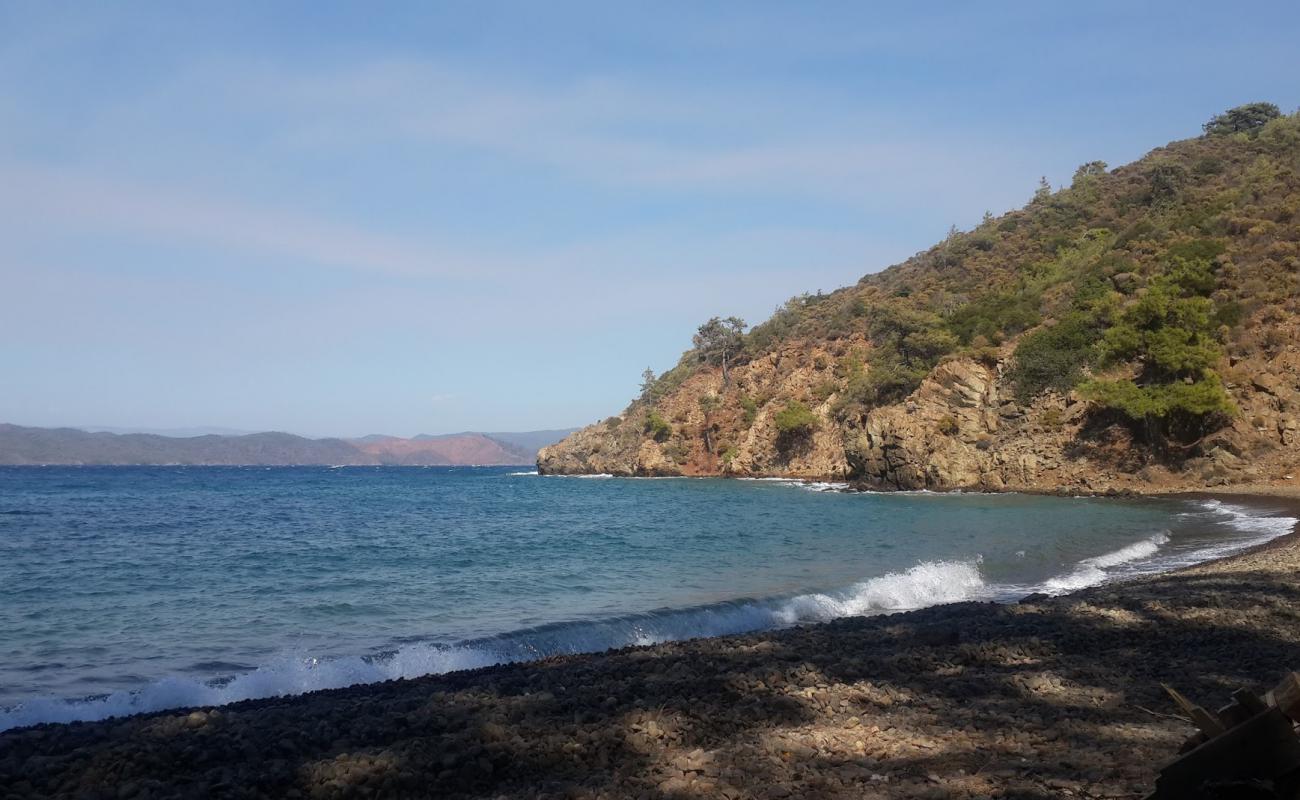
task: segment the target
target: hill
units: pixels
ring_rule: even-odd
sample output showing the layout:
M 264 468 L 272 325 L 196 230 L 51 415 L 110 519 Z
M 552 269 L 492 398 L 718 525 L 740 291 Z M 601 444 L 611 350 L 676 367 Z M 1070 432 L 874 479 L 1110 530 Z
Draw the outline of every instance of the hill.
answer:
M 624 412 L 584 429 L 538 454 L 540 472 L 648 475 L 774 475 L 855 480 L 887 488 L 1078 490 L 1187 488 L 1290 477 L 1300 458 L 1300 118 L 1284 115 L 1267 103 L 1231 109 L 1207 123 L 1203 135 L 1158 148 L 1134 163 L 1112 170 L 1101 161 L 1080 165 L 1070 186 L 1054 191 L 1044 183 L 1026 206 L 959 232 L 906 261 L 833 293 L 796 296 L 752 331 L 740 319 L 709 320 L 676 366 L 658 377 L 649 372 L 641 394 Z
M 497 435 L 472 433 L 406 438 L 378 435 L 352 440 L 335 438 L 313 439 L 285 433 L 260 433 L 241 435 L 172 436 L 146 433 L 119 434 L 67 428 L 49 429 L 0 424 L 0 465 L 446 465 L 521 465 L 533 462 L 538 450 L 524 444 L 531 441 L 554 442 L 572 431 L 537 432 Z
M 408 439 L 397 437 L 368 437 L 369 441 L 355 441 L 355 447 L 372 456 L 380 463 L 396 465 L 519 465 L 533 463 L 539 448 L 526 449 L 504 442 L 485 434 L 468 432 L 436 436 L 421 435 Z M 562 435 L 550 441 L 557 441 Z

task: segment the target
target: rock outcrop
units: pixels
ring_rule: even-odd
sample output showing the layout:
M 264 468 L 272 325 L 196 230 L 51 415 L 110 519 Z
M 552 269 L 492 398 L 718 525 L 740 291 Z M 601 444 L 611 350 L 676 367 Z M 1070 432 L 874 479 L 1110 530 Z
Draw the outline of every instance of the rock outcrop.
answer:
M 774 476 L 859 482 L 883 489 L 1070 491 L 1077 492 L 1187 490 L 1285 478 L 1300 472 L 1300 331 L 1291 325 L 1285 329 L 1286 343 L 1274 353 L 1235 361 L 1229 374 L 1245 376 L 1227 386 L 1240 411 L 1229 424 L 1183 454 L 1157 454 L 1135 446 L 1123 424 L 1100 425 L 1091 405 L 1075 394 L 1046 393 L 1025 406 L 1017 402 L 1007 374 L 1009 346 L 995 364 L 960 357 L 943 362 L 904 401 L 871 410 L 862 420 L 843 422 L 834 416 L 835 394 L 818 400 L 814 390 L 829 373 L 831 363 L 854 343 L 835 348 L 787 349 L 731 370 L 731 384 L 724 388 L 717 370 L 703 370 L 658 405 L 674 426 L 671 434 L 658 441 L 644 433 L 645 409 L 634 407 L 625 415 L 590 426 L 539 453 L 538 470 L 547 474 Z M 805 439 L 783 449 L 773 419 L 784 399 L 804 399 L 819 419 L 819 426 Z M 748 423 L 737 398 L 765 398 Z M 698 400 L 702 395 L 723 398 L 707 417 Z

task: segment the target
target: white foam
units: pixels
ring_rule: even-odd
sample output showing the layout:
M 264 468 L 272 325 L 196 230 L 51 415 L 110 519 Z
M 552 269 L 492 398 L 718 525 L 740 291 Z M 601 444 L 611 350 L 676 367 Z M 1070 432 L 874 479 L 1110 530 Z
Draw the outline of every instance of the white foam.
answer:
M 877 612 L 910 610 L 938 604 L 972 599 L 986 595 L 986 587 L 980 575 L 977 562 L 938 561 L 921 563 L 904 572 L 888 574 L 861 582 L 842 593 L 801 595 L 784 602 L 775 612 L 775 619 L 785 624 L 808 621 L 818 621 Z
M 534 471 L 524 471 L 505 473 L 509 476 L 535 476 L 539 474 L 535 469 Z
M 844 491 L 849 488 L 849 484 L 842 482 L 808 482 L 800 484 L 800 488 L 815 492 L 840 491 Z
M 1168 543 L 1170 539 L 1169 531 L 1163 531 L 1148 538 L 1103 555 L 1084 560 L 1080 563 L 1101 568 L 1111 567 L 1149 557 L 1155 554 L 1161 546 Z
M 1199 502 L 1203 509 L 1218 516 L 1220 522 L 1240 531 L 1256 534 L 1261 537 L 1268 537 L 1264 541 L 1291 533 L 1299 520 L 1293 517 L 1264 515 L 1249 507 L 1224 503 L 1219 500 L 1213 499 Z
M 1102 555 L 1080 561 L 1072 571 L 1034 587 L 984 584 L 977 561 L 925 561 L 907 570 L 864 580 L 841 592 L 805 594 L 779 601 L 745 601 L 523 632 L 494 640 L 451 647 L 423 643 L 409 644 L 380 658 L 348 657 L 324 660 L 287 654 L 262 667 L 218 683 L 178 677 L 167 677 L 136 691 L 118 691 L 106 696 L 78 701 L 40 697 L 0 711 L 0 730 L 49 722 L 91 720 L 191 706 L 217 706 L 250 699 L 281 696 L 539 658 L 558 653 L 591 652 L 631 645 L 647 645 L 688 638 L 723 635 L 849 616 L 910 610 L 945 603 L 977 599 L 1011 600 L 1033 590 L 1059 594 L 1102 583 L 1116 576 L 1158 571 L 1227 555 L 1291 532 L 1297 519 L 1266 515 L 1249 508 L 1212 500 L 1201 503 L 1201 513 L 1248 536 L 1189 552 L 1162 554 L 1160 549 L 1171 540 L 1166 531 Z M 831 490 L 784 478 L 766 478 L 819 491 Z M 574 476 L 608 478 L 612 475 Z
M 1043 584 L 1042 591 L 1049 594 L 1063 594 L 1105 582 L 1110 576 L 1107 569 L 1154 556 L 1162 546 L 1170 541 L 1169 531 L 1165 531 L 1105 554 L 1081 560 L 1072 572 L 1050 579 Z
M 1105 582 L 1107 574 L 1097 566 L 1085 565 L 1065 575 L 1055 577 L 1048 580 L 1042 585 L 1041 589 L 1044 593 L 1054 595 L 1065 594 Z
M 725 635 L 854 615 L 907 610 L 988 595 L 976 562 L 923 562 L 908 570 L 869 579 L 836 594 L 809 594 L 778 601 L 744 601 L 518 632 L 509 636 L 453 647 L 414 643 L 380 658 L 345 657 L 326 660 L 287 654 L 262 667 L 221 682 L 205 682 L 194 678 L 167 677 L 136 691 L 121 690 L 103 697 L 74 701 L 40 697 L 0 711 L 0 730 L 43 723 L 93 720 L 186 707 L 223 705 L 245 700 L 284 696 L 401 678 L 411 678 L 514 661 L 532 660 L 559 653 L 595 652 L 632 645 L 641 646 L 684 639 Z
M 192 706 L 219 706 L 245 700 L 301 694 L 309 692 L 486 666 L 504 660 L 488 651 L 472 648 L 448 648 L 413 643 L 385 657 L 374 659 L 347 657 L 327 660 L 285 655 L 253 671 L 241 674 L 223 683 L 210 683 L 190 678 L 166 677 L 136 691 L 118 691 L 103 697 L 74 701 L 51 698 L 32 699 L 10 709 L 0 710 L 0 731 L 41 723 L 92 720 Z
M 1219 524 L 1243 533 L 1242 537 L 1204 547 L 1181 555 L 1174 561 L 1164 566 L 1169 569 L 1187 566 L 1232 555 L 1292 533 L 1300 521 L 1295 517 L 1274 515 L 1249 507 L 1225 503 L 1219 500 L 1213 499 L 1198 502 L 1201 511 L 1185 513 L 1179 516 L 1208 518 Z
M 815 492 L 844 491 L 850 488 L 850 484 L 846 482 L 818 481 L 781 477 L 739 477 L 740 481 L 769 482 L 789 486 Z

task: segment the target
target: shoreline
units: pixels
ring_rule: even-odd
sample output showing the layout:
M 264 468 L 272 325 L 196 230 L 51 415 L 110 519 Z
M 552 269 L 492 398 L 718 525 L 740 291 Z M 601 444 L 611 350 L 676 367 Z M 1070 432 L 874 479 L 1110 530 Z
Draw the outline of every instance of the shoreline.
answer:
M 1113 783 L 1097 769 L 1053 769 L 1055 778 L 1024 774 L 1020 767 L 918 773 L 916 755 L 937 749 L 931 738 L 972 743 L 970 730 L 944 722 L 945 713 L 978 707 L 1000 719 L 977 750 L 1017 741 L 1016 729 L 1038 730 L 1044 743 L 1061 742 L 1059 713 L 1043 718 L 1039 694 L 1093 699 L 1079 707 L 1091 718 L 1106 710 L 1123 729 L 1140 721 L 1116 697 L 1131 693 L 1143 708 L 1164 709 L 1158 683 L 1107 676 L 1105 660 L 1071 647 L 1056 648 L 1056 659 L 1085 662 L 1083 671 L 1036 670 L 1052 651 L 1051 632 L 1068 639 L 1107 620 L 1121 633 L 1145 616 L 1180 609 L 1195 618 L 1203 600 L 1193 588 L 1214 575 L 1213 603 L 1240 611 L 1261 607 L 1260 588 L 1241 576 L 1267 573 L 1278 588 L 1271 602 L 1300 591 L 1300 524 L 1289 533 L 1235 554 L 1165 572 L 1010 604 L 967 602 L 748 633 L 507 664 L 290 696 L 248 700 L 210 710 L 175 709 L 95 722 L 54 723 L 0 732 L 0 785 L 22 788 L 12 796 L 74 795 L 105 784 L 127 798 L 138 788 L 155 797 L 181 794 L 180 776 L 159 771 L 155 757 L 168 739 L 189 740 L 194 769 L 183 784 L 193 787 L 225 785 L 236 796 L 365 796 L 367 788 L 392 796 L 418 795 L 408 778 L 432 781 L 443 796 L 495 797 L 575 796 L 680 796 L 780 797 L 818 790 L 831 797 L 869 787 L 882 796 L 913 796 L 937 788 L 955 797 L 1034 787 L 1054 797 L 1080 790 L 1089 782 Z M 782 766 L 796 765 L 838 734 L 842 742 L 830 771 L 805 766 L 790 774 L 772 775 L 772 749 L 753 739 L 753 731 L 729 747 L 716 731 L 674 735 L 662 721 L 665 707 L 695 719 L 697 702 L 730 720 L 726 730 L 762 730 L 769 739 L 805 717 L 797 737 L 776 754 Z M 1187 726 L 1140 712 L 1144 761 L 1122 771 L 1129 792 L 1175 754 Z M 946 699 L 915 720 L 912 697 L 950 694 L 941 687 L 972 671 L 987 679 L 990 665 L 975 647 L 993 646 L 1000 672 L 1028 674 Z M 303 738 L 304 728 L 329 720 L 330 740 L 312 739 L 313 768 L 284 771 L 289 758 L 266 758 L 265 742 Z M 1217 491 L 1156 494 L 1224 500 L 1300 515 L 1300 494 Z M 521 709 L 543 742 L 546 758 L 520 773 L 510 763 L 538 749 L 508 734 Z M 1295 666 L 1283 657 L 1267 665 L 1258 656 L 1237 669 L 1244 685 L 1268 683 Z M 1043 616 L 1072 617 L 1029 637 L 1031 654 L 1012 648 L 1017 629 Z M 754 678 L 797 662 L 806 678 L 810 662 L 818 680 Z M 1222 682 L 1179 670 L 1168 682 L 1190 691 Z M 1254 632 L 1261 624 L 1242 614 L 1220 632 L 1229 639 Z M 876 642 L 873 668 L 848 652 L 863 638 Z M 440 720 L 439 733 L 411 735 L 412 715 Z M 729 700 L 724 708 L 679 684 L 686 678 Z M 1153 648 L 1137 672 L 1158 670 L 1171 644 Z M 1294 656 L 1300 625 L 1294 635 L 1269 634 Z M 431 762 L 415 768 L 393 748 L 431 757 Z M 918 658 L 932 672 L 898 669 L 898 661 Z M 118 776 L 94 769 L 106 758 L 123 766 Z M 830 657 L 843 675 L 835 683 L 820 662 Z M 469 730 L 476 742 L 463 747 L 447 738 Z M 224 745 L 208 753 L 205 742 L 219 730 Z M 827 707 L 818 694 L 833 689 L 843 696 Z M 587 751 L 589 733 L 611 746 Z M 369 722 L 355 731 L 349 718 L 357 712 Z M 740 769 L 713 768 L 723 754 Z M 383 710 L 381 723 L 364 712 L 372 704 Z M 761 713 L 736 714 L 758 698 Z M 668 766 L 645 758 L 660 749 Z M 1215 675 L 1231 673 L 1230 664 L 1216 663 Z M 231 755 L 253 758 L 252 772 Z M 880 752 L 867 739 L 892 741 Z M 564 784 L 554 790 L 536 790 L 549 781 Z M 621 764 L 607 780 L 591 781 Z M 1008 704 L 1008 692 L 1028 695 Z
M 728 473 L 690 475 L 684 474 L 636 474 L 581 472 L 546 472 L 538 465 L 533 465 L 537 475 L 545 477 L 649 479 L 782 481 L 844 485 L 847 492 L 868 492 L 885 494 L 918 492 L 940 494 L 1017 494 L 1074 497 L 1165 497 L 1174 496 L 1284 498 L 1300 500 L 1300 480 L 1290 476 L 1268 482 L 1254 482 L 1216 486 L 1194 485 L 1175 485 L 1144 488 L 1105 488 L 1092 490 L 1070 486 L 1061 486 L 1049 488 L 1029 486 L 958 486 L 942 489 L 911 489 L 874 484 L 841 476 L 823 476 L 798 474 Z

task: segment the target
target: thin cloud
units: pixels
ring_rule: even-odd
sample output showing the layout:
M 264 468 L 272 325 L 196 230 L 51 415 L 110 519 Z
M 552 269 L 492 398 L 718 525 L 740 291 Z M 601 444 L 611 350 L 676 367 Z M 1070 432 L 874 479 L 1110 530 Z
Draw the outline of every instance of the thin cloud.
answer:
M 302 73 L 274 64 L 210 66 L 172 89 L 174 96 L 218 96 L 257 115 L 282 115 L 286 122 L 276 130 L 285 147 L 351 148 L 359 143 L 410 142 L 467 146 L 605 184 L 734 193 L 761 190 L 779 196 L 818 195 L 857 205 L 888 193 L 892 207 L 909 200 L 932 208 L 935 196 L 988 197 L 988 184 L 1020 170 L 1039 175 L 1032 147 L 1007 154 L 1004 141 L 988 141 L 976 131 L 957 129 L 920 115 L 911 119 L 863 108 L 862 99 L 776 86 L 764 93 L 682 87 L 664 88 L 599 77 L 541 86 L 504 82 L 420 60 L 390 60 L 358 64 L 330 73 Z
M 486 256 L 452 252 L 444 247 L 366 231 L 335 221 L 310 218 L 284 209 L 191 194 L 166 187 L 123 181 L 71 170 L 11 165 L 0 166 L 0 206 L 15 234 L 30 233 L 33 226 L 59 232 L 92 232 L 201 243 L 231 250 L 291 258 L 313 263 L 399 276 L 489 279 L 503 277 L 506 266 Z M 23 220 L 22 229 L 14 223 Z

